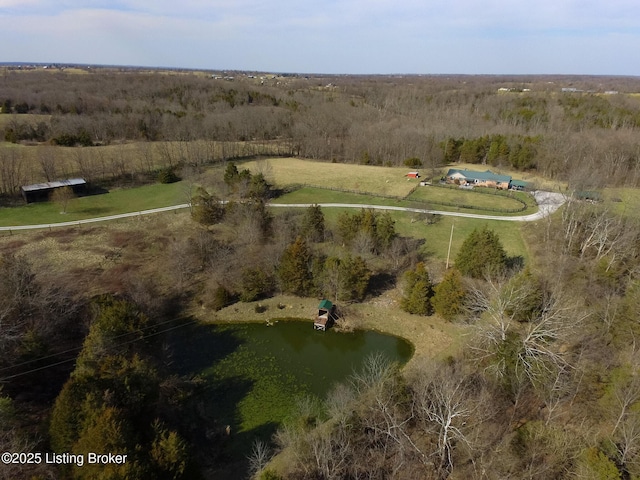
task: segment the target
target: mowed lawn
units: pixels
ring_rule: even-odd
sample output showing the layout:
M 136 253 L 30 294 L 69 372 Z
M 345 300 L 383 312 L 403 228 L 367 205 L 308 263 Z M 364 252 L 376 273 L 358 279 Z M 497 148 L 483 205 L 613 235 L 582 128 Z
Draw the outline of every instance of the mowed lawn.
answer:
M 408 200 L 418 200 L 424 202 L 433 202 L 436 209 L 439 203 L 449 203 L 461 207 L 470 206 L 476 209 L 491 211 L 518 211 L 518 215 L 533 213 L 536 209 L 530 212 L 522 209 L 523 203 L 516 198 L 525 198 L 517 192 L 507 192 L 506 195 L 485 193 L 479 191 L 482 187 L 472 190 L 468 190 L 457 188 L 448 188 L 436 186 L 426 186 L 417 188 L 408 198 Z
M 453 226 L 453 235 L 451 251 L 451 257 L 452 263 L 463 242 L 474 229 L 480 229 L 486 226 L 497 233 L 508 256 L 513 257 L 520 256 L 527 261 L 528 253 L 521 231 L 523 223 L 502 221 L 443 216 L 438 216 L 433 224 L 428 224 L 420 215 L 398 214 L 393 217 L 396 221 L 396 230 L 400 235 L 426 239 L 422 249 L 425 254 L 442 260 L 446 259 L 452 224 Z
M 304 187 L 272 200 L 272 203 L 304 204 L 319 203 L 341 203 L 396 206 L 423 209 L 492 215 L 501 215 L 500 209 L 523 207 L 521 203 L 511 198 L 495 195 L 491 195 L 434 187 L 420 187 L 405 200 L 384 197 L 367 194 L 360 194 L 309 187 Z M 526 210 L 513 213 L 504 213 L 505 216 L 512 215 L 524 215 L 534 213 L 538 210 L 534 200 L 531 196 L 528 200 L 531 204 Z M 438 194 L 432 198 L 427 195 L 420 195 L 419 192 L 426 191 Z M 436 202 L 446 202 L 454 205 L 443 205 Z M 464 208 L 465 205 L 472 205 L 474 208 Z M 427 199 L 434 201 L 434 203 L 428 203 Z M 421 201 L 411 201 L 416 199 Z
M 61 206 L 52 202 L 39 202 L 17 207 L 0 208 L 0 226 L 4 226 L 57 223 L 138 211 L 180 204 L 189 202 L 183 181 L 171 184 L 157 184 L 128 189 L 113 190 L 108 193 L 70 199 L 66 213 L 61 213 Z
M 263 172 L 268 180 L 279 187 L 297 184 L 335 188 L 379 195 L 384 195 L 404 197 L 419 183 L 419 179 L 409 179 L 405 176 L 411 169 L 404 167 L 388 167 L 321 162 L 292 158 L 271 158 L 273 159 L 244 162 L 238 168 L 248 168 L 252 173 Z

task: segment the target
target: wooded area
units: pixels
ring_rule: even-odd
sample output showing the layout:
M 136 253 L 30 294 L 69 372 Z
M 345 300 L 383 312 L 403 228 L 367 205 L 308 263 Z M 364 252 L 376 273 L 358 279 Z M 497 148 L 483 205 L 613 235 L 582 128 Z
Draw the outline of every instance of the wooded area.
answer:
M 429 218 L 420 220 L 426 234 L 413 238 L 399 233 L 395 215 L 366 209 L 329 213 L 316 205 L 300 210 L 268 209 L 266 203 L 280 193 L 270 183 L 267 163 L 248 171 L 239 160 L 245 157 L 295 155 L 327 162 L 412 166 L 439 176 L 445 162 L 466 162 L 514 170 L 567 183 L 573 192 L 615 186 L 640 187 L 640 81 L 632 78 L 521 77 L 236 77 L 231 81 L 193 73 L 96 70 L 86 74 L 3 71 L 0 80 L 0 124 L 6 141 L 0 145 L 0 185 L 3 201 L 13 203 L 22 184 L 80 176 L 98 186 L 134 184 L 188 178 L 184 196 L 192 201 L 190 212 L 117 224 L 7 236 L 0 238 L 0 451 L 129 451 L 131 462 L 102 471 L 51 465 L 6 465 L 0 478 L 94 478 L 97 473 L 138 478 L 215 478 L 227 469 L 264 479 L 441 478 L 640 479 L 640 367 L 636 337 L 640 332 L 640 224 L 634 206 L 573 196 L 556 214 L 522 228 L 527 257 L 506 252 L 499 234 L 484 225 L 473 229 L 452 256 L 453 269 L 429 252 Z M 249 304 L 257 313 L 262 301 L 285 294 L 329 299 L 340 307 L 347 328 L 357 326 L 359 303 L 369 303 L 421 319 L 433 318 L 457 333 L 451 347 L 438 357 L 422 350 L 402 369 L 375 355 L 324 399 L 300 398 L 298 408 L 272 437 L 258 438 L 249 457 L 240 462 L 220 454 L 231 433 L 207 405 L 223 387 L 180 370 L 173 341 L 176 330 L 197 323 L 198 314 L 212 320 L 218 312 Z M 434 333 L 427 328 L 405 332 L 407 338 Z M 561 92 L 566 85 L 582 91 Z
M 0 149 L 0 194 L 13 196 L 21 185 L 76 175 L 92 182 L 148 176 L 163 168 L 190 165 L 197 166 L 223 160 L 264 154 L 298 156 L 326 161 L 382 165 L 401 165 L 410 158 L 413 166 L 434 167 L 456 161 L 534 170 L 546 177 L 565 181 L 580 190 L 604 185 L 637 186 L 640 179 L 640 156 L 636 133 L 640 125 L 640 85 L 635 78 L 451 76 L 361 77 L 237 76 L 231 81 L 195 73 L 140 72 L 133 70 L 96 69 L 86 74 L 45 71 L 2 70 L 0 84 L 1 126 L 5 141 L 22 147 Z M 577 91 L 561 91 L 569 85 Z

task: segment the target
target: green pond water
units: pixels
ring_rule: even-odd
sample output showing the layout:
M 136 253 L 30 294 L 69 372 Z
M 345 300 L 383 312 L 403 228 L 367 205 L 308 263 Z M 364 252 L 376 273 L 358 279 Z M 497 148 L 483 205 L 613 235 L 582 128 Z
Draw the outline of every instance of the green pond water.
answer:
M 351 333 L 340 333 L 330 330 L 324 332 L 314 331 L 311 321 L 271 320 L 271 327 L 264 323 L 254 323 L 223 325 L 199 325 L 183 331 L 173 347 L 175 364 L 181 374 L 201 374 L 209 383 L 206 405 L 218 425 L 229 425 L 233 434 L 230 451 L 247 449 L 256 437 L 267 441 L 280 423 L 287 418 L 299 397 L 307 395 L 323 398 L 335 383 L 346 380 L 362 363 L 367 356 L 374 353 L 382 353 L 390 360 L 404 365 L 414 352 L 410 343 L 400 338 L 371 331 L 358 331 Z

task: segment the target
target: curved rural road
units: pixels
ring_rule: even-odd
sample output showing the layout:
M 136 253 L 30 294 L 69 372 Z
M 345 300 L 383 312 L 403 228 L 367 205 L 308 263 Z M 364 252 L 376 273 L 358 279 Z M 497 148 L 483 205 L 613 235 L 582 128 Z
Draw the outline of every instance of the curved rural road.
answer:
M 533 193 L 539 207 L 538 212 L 529 215 L 515 216 L 498 216 L 463 213 L 393 206 L 360 204 L 328 203 L 296 204 L 269 204 L 270 207 L 291 208 L 304 208 L 314 205 L 325 207 L 354 208 L 367 208 L 381 210 L 388 210 L 461 217 L 494 220 L 527 222 L 541 219 L 556 211 L 567 200 L 564 195 L 557 193 L 537 191 Z M 10 226 L 0 226 L 0 231 L 11 231 L 37 229 L 48 229 L 56 227 L 62 227 L 77 226 L 91 223 L 128 218 L 188 208 L 190 203 L 171 206 L 94 218 L 65 222 L 46 224 Z

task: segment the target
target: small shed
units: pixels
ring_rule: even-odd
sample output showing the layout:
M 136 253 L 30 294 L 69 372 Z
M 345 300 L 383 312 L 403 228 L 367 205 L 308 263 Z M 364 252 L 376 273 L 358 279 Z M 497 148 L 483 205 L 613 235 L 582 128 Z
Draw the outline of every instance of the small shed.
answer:
M 314 322 L 314 329 L 324 331 L 328 328 L 330 328 L 334 320 L 333 315 L 335 309 L 335 305 L 331 302 L 329 300 L 323 299 L 320 303 L 318 307 L 318 314 Z
M 414 171 L 407 173 L 405 176 L 409 178 L 419 178 L 420 176 L 418 171 Z
M 75 195 L 85 192 L 87 184 L 85 180 L 81 178 L 74 178 L 64 180 L 49 182 L 27 185 L 21 187 L 21 192 L 24 199 L 27 203 L 30 203 L 38 201 L 47 201 L 50 195 L 55 189 L 65 187 L 71 187 Z

